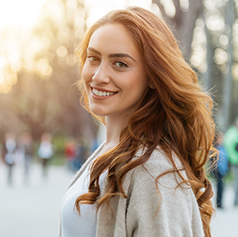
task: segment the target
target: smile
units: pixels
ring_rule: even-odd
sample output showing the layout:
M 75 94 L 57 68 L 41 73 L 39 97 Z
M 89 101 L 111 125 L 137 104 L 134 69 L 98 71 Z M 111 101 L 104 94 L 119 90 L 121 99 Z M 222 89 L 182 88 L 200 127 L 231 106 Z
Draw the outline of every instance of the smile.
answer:
M 108 96 L 110 96 L 115 94 L 118 92 L 111 92 L 99 91 L 93 88 L 92 90 L 95 95 L 103 97 Z

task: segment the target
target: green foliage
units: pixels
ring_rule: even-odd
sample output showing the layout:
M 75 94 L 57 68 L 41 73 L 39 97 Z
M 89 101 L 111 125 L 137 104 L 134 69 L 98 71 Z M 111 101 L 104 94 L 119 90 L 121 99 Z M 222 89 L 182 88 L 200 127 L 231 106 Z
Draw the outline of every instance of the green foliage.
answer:
M 63 156 L 61 155 L 65 153 L 64 152 L 65 140 L 66 140 L 65 136 L 57 136 L 53 138 L 52 142 L 54 146 L 55 152 L 54 151 L 54 156 Z

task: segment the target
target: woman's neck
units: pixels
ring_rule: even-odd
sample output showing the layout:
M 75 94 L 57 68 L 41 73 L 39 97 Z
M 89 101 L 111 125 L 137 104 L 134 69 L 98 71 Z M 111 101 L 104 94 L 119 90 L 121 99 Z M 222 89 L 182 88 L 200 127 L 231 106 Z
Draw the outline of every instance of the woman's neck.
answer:
M 120 135 L 122 130 L 126 125 L 124 121 L 124 123 L 116 118 L 111 118 L 105 117 L 106 131 L 106 141 L 103 148 L 102 153 L 104 153 L 112 149 L 117 146 L 120 140 Z

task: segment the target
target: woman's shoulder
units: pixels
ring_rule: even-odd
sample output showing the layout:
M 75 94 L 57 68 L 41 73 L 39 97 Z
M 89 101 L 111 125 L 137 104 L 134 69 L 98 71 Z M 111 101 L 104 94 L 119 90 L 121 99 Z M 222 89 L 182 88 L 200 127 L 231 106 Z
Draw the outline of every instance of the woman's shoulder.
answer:
M 187 180 L 187 176 L 185 171 L 178 157 L 172 151 L 172 159 L 176 167 L 174 167 L 173 163 L 165 152 L 158 146 L 152 153 L 147 161 L 143 164 L 138 166 L 131 171 L 130 180 L 129 182 L 135 184 L 137 183 L 140 186 L 149 185 L 154 186 L 156 182 L 161 189 L 168 188 L 175 189 L 183 180 Z M 144 154 L 145 150 L 141 149 L 136 154 L 136 158 L 140 157 Z M 180 185 L 186 188 L 188 188 L 185 183 Z M 178 169 L 179 173 L 175 170 Z
M 167 199 L 173 196 L 179 197 L 185 199 L 189 202 L 194 199 L 194 195 L 190 186 L 187 182 L 181 182 L 188 179 L 185 171 L 181 163 L 176 155 L 172 153 L 172 158 L 176 167 L 175 168 L 168 156 L 162 150 L 159 146 L 152 153 L 149 159 L 143 164 L 136 167 L 127 174 L 124 182 L 126 189 L 130 193 L 136 190 L 142 190 L 148 194 L 156 197 L 158 189 L 163 198 Z M 136 157 L 143 155 L 145 151 L 137 151 Z
M 190 200 L 194 195 L 189 184 L 181 181 L 187 180 L 186 172 L 179 159 L 173 152 L 172 154 L 172 158 L 174 165 L 166 153 L 158 146 L 152 153 L 149 159 L 143 164 L 136 167 L 131 171 L 131 175 L 126 177 L 130 178 L 126 180 L 128 186 L 132 189 L 136 189 L 136 188 L 144 190 L 150 190 L 149 193 L 158 188 L 159 191 L 164 198 L 168 198 L 171 196 L 175 195 L 174 190 L 176 190 L 176 194 L 180 197 L 185 197 L 186 200 Z M 136 155 L 137 157 L 143 155 L 146 150 L 138 151 Z
M 166 153 L 162 150 L 160 146 L 157 146 L 151 154 L 149 158 L 143 165 L 136 167 L 134 173 L 141 172 L 149 172 L 152 176 L 156 178 L 161 174 L 165 172 L 174 170 L 174 166 L 171 160 Z M 172 159 L 174 163 L 178 169 L 183 169 L 183 167 L 178 157 L 172 151 Z M 140 148 L 137 152 L 134 158 L 135 159 L 140 157 L 145 153 L 146 149 Z

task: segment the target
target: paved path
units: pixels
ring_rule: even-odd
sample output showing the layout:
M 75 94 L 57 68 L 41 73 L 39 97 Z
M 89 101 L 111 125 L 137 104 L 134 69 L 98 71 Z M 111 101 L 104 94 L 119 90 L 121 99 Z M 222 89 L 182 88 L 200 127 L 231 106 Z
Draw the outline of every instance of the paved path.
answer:
M 6 170 L 4 166 L 0 165 L 0 237 L 57 237 L 59 230 L 59 209 L 62 196 L 66 188 L 73 176 L 74 175 L 62 167 L 49 167 L 48 177 L 43 179 L 41 167 L 37 165 L 32 166 L 30 179 L 28 183 L 25 183 L 23 176 L 23 171 L 21 167 L 17 167 L 14 171 L 14 183 L 10 188 L 6 183 Z
M 234 195 L 233 188 L 230 184 L 229 186 L 225 186 L 224 195 L 224 208 L 222 209 L 216 209 L 216 214 L 212 221 L 212 226 L 211 224 L 212 232 L 212 236 L 215 237 L 238 237 L 238 207 L 234 207 L 233 205 L 234 201 Z M 215 200 L 212 201 L 215 203 Z
M 6 180 L 7 173 L 6 168 L 3 164 L 0 164 L 0 237 L 58 237 L 59 223 L 59 209 L 62 196 L 66 188 L 73 176 L 71 172 L 67 171 L 64 167 L 49 167 L 48 179 L 43 179 L 40 165 L 34 165 L 32 166 L 30 179 L 28 184 L 24 182 L 22 166 L 16 167 L 14 175 L 14 183 L 11 187 L 7 185 Z M 238 208 L 233 208 L 233 192 L 232 187 L 226 187 L 225 198 L 225 206 L 224 210 L 217 210 L 216 216 L 212 222 L 212 237 L 238 237 Z

